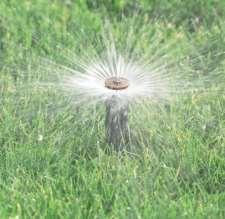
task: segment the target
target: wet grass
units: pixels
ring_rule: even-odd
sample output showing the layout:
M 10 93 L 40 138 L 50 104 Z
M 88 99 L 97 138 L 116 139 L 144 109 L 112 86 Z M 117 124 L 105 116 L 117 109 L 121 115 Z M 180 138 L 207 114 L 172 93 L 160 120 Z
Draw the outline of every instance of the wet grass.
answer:
M 65 63 L 56 45 L 73 50 L 78 54 L 83 50 L 89 50 L 88 45 L 93 44 L 102 27 L 102 18 L 107 17 L 113 22 L 112 31 L 116 36 L 121 47 L 126 40 L 121 31 L 129 24 L 141 25 L 143 32 L 134 31 L 134 38 L 138 39 L 135 45 L 147 53 L 152 36 L 162 39 L 162 44 L 178 40 L 172 56 L 179 57 L 189 53 L 200 57 L 203 51 L 205 56 L 199 59 L 197 64 L 191 66 L 192 70 L 205 72 L 207 74 L 218 69 L 219 74 L 213 74 L 212 81 L 216 87 L 225 85 L 224 57 L 214 55 L 225 51 L 223 23 L 225 16 L 225 8 L 224 1 L 190 1 L 186 4 L 178 0 L 166 1 L 113 1 L 107 4 L 100 1 L 53 1 L 40 0 L 32 2 L 28 0 L 12 1 L 1 0 L 0 5 L 0 175 L 0 218 L 180 218 L 225 218 L 225 96 L 224 92 L 192 93 L 183 97 L 177 97 L 172 103 L 148 105 L 148 111 L 137 108 L 138 121 L 131 113 L 130 122 L 134 129 L 134 145 L 138 145 L 140 150 L 134 155 L 126 154 L 119 156 L 116 152 L 106 153 L 108 147 L 105 143 L 104 122 L 104 108 L 96 109 L 100 112 L 94 117 L 95 109 L 74 108 L 68 97 L 52 88 L 42 89 L 32 84 L 46 78 L 45 71 L 28 64 L 38 57 L 50 57 Z M 139 10 L 139 19 L 135 22 L 132 14 Z M 80 36 L 81 31 L 86 37 Z

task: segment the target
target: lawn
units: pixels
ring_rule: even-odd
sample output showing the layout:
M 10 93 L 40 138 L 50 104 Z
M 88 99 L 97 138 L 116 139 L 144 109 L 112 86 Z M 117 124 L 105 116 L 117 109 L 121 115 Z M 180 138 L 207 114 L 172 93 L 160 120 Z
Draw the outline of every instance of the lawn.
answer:
M 225 218 L 225 36 L 225 0 L 110 0 L 0 0 L 0 218 L 157 218 L 161 219 L 202 218 Z M 191 89 L 184 93 L 186 80 L 181 81 L 181 87 L 169 101 L 148 102 L 143 107 L 133 106 L 129 121 L 132 128 L 132 146 L 136 148 L 135 152 L 119 154 L 106 144 L 104 124 L 105 107 L 103 103 L 93 107 L 88 105 L 75 105 L 73 96 L 61 89 L 60 82 L 63 78 L 63 72 L 60 66 L 73 67 L 73 61 L 84 55 L 100 54 L 104 49 L 102 45 L 102 33 L 111 34 L 116 45 L 126 54 L 128 45 L 135 56 L 151 57 L 151 53 L 159 56 L 166 54 L 173 60 L 183 60 L 183 57 L 191 57 L 191 62 L 184 61 L 183 72 L 174 72 L 174 77 L 186 78 L 185 71 L 191 78 Z M 203 84 L 208 87 L 206 91 L 202 90 Z

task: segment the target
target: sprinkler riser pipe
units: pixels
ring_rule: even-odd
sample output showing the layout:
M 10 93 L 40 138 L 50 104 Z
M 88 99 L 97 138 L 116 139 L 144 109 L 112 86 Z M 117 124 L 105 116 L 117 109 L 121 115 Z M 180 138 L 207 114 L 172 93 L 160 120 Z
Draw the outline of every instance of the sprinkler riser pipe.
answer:
M 114 146 L 115 150 L 120 151 L 124 150 L 128 139 L 128 135 L 129 131 L 128 126 L 128 109 L 129 111 L 128 102 L 124 100 L 122 100 L 117 96 L 113 96 L 107 100 L 106 103 L 106 118 L 105 122 L 106 130 L 106 135 L 107 143 Z

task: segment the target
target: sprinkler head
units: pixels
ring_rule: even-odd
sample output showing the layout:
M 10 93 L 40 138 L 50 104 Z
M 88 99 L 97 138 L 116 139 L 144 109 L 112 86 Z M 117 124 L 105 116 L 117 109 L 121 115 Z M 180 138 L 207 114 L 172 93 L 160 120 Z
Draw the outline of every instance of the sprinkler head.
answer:
M 112 90 L 122 90 L 128 88 L 129 84 L 129 82 L 126 78 L 120 77 L 111 77 L 105 80 L 105 87 Z

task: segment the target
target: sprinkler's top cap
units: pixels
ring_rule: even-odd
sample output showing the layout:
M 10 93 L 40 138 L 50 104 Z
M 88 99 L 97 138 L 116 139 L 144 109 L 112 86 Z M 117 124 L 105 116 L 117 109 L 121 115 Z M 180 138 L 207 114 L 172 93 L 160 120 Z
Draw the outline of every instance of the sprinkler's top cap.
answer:
M 120 77 L 112 77 L 105 80 L 105 87 L 109 89 L 116 90 L 122 90 L 128 88 L 129 84 L 129 82 L 126 78 Z

